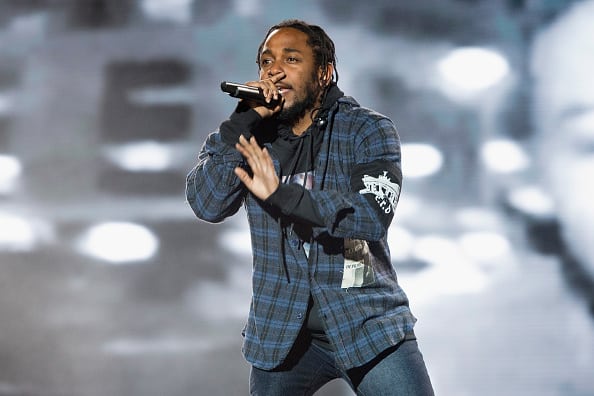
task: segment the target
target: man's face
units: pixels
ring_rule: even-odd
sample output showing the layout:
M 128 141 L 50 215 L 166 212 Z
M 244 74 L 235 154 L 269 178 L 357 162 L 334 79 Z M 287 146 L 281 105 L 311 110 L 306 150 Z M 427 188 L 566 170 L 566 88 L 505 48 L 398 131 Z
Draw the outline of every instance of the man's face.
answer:
M 536 137 L 539 150 L 540 168 L 543 173 L 543 185 L 554 198 L 564 239 L 571 252 L 594 279 L 594 57 L 594 0 L 583 4 L 578 13 L 571 13 L 541 36 L 532 58 L 535 81 L 536 124 L 539 132 Z
M 313 51 L 307 43 L 307 35 L 299 30 L 291 28 L 282 28 L 272 32 L 267 38 L 262 48 L 260 59 L 260 79 L 266 79 L 280 72 L 284 72 L 286 76 L 276 84 L 285 100 L 279 119 L 293 124 L 308 111 L 319 105 L 318 101 L 321 90 L 318 80 L 318 75 L 315 64 Z

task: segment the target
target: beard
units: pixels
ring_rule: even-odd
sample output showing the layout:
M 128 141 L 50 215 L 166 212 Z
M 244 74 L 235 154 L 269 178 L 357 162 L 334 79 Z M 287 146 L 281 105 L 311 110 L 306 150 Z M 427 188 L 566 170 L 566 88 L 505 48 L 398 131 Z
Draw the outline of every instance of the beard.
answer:
M 282 109 L 276 119 L 281 123 L 292 126 L 305 116 L 308 111 L 313 110 L 319 96 L 321 89 L 316 83 L 314 78 L 311 78 L 309 82 L 306 84 L 304 97 L 301 99 L 296 101 L 292 106 Z

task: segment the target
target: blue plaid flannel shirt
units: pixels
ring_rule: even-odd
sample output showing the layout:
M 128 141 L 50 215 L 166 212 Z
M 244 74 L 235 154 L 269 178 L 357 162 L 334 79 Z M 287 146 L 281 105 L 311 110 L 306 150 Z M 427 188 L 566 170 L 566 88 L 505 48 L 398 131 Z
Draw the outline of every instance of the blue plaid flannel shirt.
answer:
M 280 365 L 287 356 L 304 324 L 310 295 L 318 302 L 328 337 L 334 345 L 336 362 L 341 368 L 347 369 L 365 364 L 387 348 L 400 342 L 413 327 L 416 320 L 410 311 L 407 297 L 398 284 L 396 274 L 391 262 L 386 236 L 389 221 L 381 221 L 373 202 L 350 185 L 355 166 L 376 161 L 390 162 L 400 171 L 401 157 L 399 136 L 392 121 L 379 113 L 359 106 L 353 98 L 346 96 L 339 99 L 330 111 L 323 142 L 316 160 L 314 186 L 310 192 L 325 223 L 324 227 L 315 227 L 308 260 L 296 235 L 290 233 L 282 237 L 277 222 L 264 203 L 249 193 L 232 171 L 237 166 L 246 166 L 242 156 L 232 147 L 223 142 L 218 131 L 211 133 L 202 147 L 197 164 L 186 177 L 186 195 L 188 203 L 199 218 L 212 223 L 220 222 L 245 206 L 250 227 L 253 256 L 252 299 L 244 336 L 243 354 L 248 362 L 261 369 L 272 369 Z M 345 258 L 345 244 L 346 239 L 363 240 L 368 244 L 374 275 L 373 282 L 362 287 L 342 287 Z M 290 277 L 289 283 L 282 270 L 278 252 L 283 250 Z M 281 242 L 285 248 L 277 249 Z M 278 172 L 278 162 L 274 160 Z

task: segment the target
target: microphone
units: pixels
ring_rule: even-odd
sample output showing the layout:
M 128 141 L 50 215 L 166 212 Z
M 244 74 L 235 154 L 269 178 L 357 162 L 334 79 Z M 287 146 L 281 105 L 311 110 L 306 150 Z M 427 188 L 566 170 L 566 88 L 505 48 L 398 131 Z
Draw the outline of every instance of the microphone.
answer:
M 223 81 L 220 86 L 222 91 L 229 94 L 231 96 L 236 98 L 249 100 L 257 102 L 267 107 L 272 108 L 276 107 L 277 105 L 281 103 L 281 98 L 276 99 L 272 98 L 270 102 L 266 104 L 266 99 L 264 95 L 262 90 L 258 88 L 246 85 L 231 82 Z

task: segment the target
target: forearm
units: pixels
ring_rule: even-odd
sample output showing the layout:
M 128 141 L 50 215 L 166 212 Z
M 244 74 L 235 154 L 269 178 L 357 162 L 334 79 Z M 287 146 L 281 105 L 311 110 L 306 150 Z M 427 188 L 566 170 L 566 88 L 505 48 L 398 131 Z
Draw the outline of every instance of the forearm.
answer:
M 310 191 L 296 184 L 278 186 L 279 188 L 266 202 L 280 210 L 283 215 L 293 220 L 312 225 L 316 228 L 316 234 L 327 233 L 335 237 L 352 238 L 371 240 L 381 239 L 386 233 L 392 218 L 390 214 L 382 214 L 374 207 L 375 203 L 358 193 L 331 191 Z
M 334 237 L 345 238 L 362 239 L 370 241 L 379 240 L 385 236 L 392 219 L 392 215 L 381 216 L 366 197 L 362 196 L 358 193 L 352 192 L 347 193 L 334 191 L 311 191 L 312 199 L 316 204 L 317 209 L 323 222 L 323 226 L 313 230 L 315 235 L 326 233 Z
M 344 176 L 348 183 L 337 183 L 332 190 L 310 191 L 318 212 L 323 219 L 325 229 L 314 230 L 315 235 L 326 232 L 335 237 L 353 238 L 369 240 L 377 240 L 384 237 L 391 223 L 399 199 L 402 181 L 400 141 L 395 127 L 391 120 L 384 117 L 367 119 L 353 134 L 352 151 L 350 149 L 348 156 L 353 159 L 353 164 Z
M 308 224 L 314 227 L 314 236 L 326 233 L 334 237 L 361 239 L 372 241 L 381 239 L 385 236 L 393 218 L 394 205 L 380 207 L 374 197 L 366 197 L 357 192 L 327 191 L 306 190 L 301 186 L 295 185 L 282 185 L 266 202 L 280 210 L 283 215 L 292 220 Z
M 291 184 L 281 184 L 278 188 L 265 202 L 279 209 L 283 215 L 314 226 L 323 226 L 324 222 L 313 201 L 310 192 L 302 186 L 298 184 L 293 183 Z
M 330 235 L 337 237 L 377 240 L 384 237 L 391 223 L 399 199 L 402 182 L 400 142 L 394 124 L 389 119 L 382 119 L 378 122 L 370 123 L 356 132 L 353 146 L 354 166 L 348 170 L 348 187 L 338 183 L 333 190 L 328 189 L 321 191 L 312 190 L 311 194 L 317 210 L 323 220 L 324 229 L 314 230 L 316 235 L 327 231 Z
M 255 112 L 238 105 L 231 117 L 222 123 L 218 131 L 211 133 L 206 140 L 199 155 L 198 163 L 189 173 L 186 178 L 186 198 L 197 217 L 210 222 L 219 222 L 232 215 L 239 209 L 246 191 L 241 182 L 234 173 L 234 168 L 245 166 L 245 162 L 234 146 L 240 135 L 249 136 L 252 130 L 261 120 L 260 116 Z

